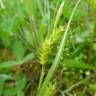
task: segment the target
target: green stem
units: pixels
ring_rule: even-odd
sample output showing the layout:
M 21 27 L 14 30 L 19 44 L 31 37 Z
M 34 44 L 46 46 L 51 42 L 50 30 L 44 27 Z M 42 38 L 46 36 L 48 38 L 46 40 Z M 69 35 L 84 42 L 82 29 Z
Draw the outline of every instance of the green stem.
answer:
M 42 65 L 42 70 L 39 82 L 38 89 L 38 93 L 40 89 L 43 81 L 44 73 L 45 67 L 46 66 Z
M 81 80 L 81 81 L 78 82 L 74 84 L 64 91 L 63 93 L 68 93 L 74 89 L 75 88 L 82 84 L 83 84 L 95 75 L 91 75 L 91 76 Z
M 30 19 L 30 23 L 32 31 L 33 41 L 34 39 L 34 43 L 36 50 L 38 48 L 40 44 L 39 43 L 39 38 L 37 28 L 36 23 L 34 18 L 32 17 L 33 18 L 28 18 Z

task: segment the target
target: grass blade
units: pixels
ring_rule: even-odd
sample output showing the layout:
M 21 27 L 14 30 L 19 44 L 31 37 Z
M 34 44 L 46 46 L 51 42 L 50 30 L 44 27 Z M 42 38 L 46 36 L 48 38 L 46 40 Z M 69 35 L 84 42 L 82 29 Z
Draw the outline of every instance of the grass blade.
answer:
M 95 67 L 91 64 L 84 63 L 84 62 L 80 60 L 76 60 L 70 59 L 68 60 L 64 60 L 63 65 L 65 66 L 63 67 L 72 68 L 85 69 L 91 70 L 95 70 Z
M 33 53 L 31 53 L 27 55 L 23 60 L 17 61 L 13 60 L 15 61 L 7 61 L 0 63 L 0 69 L 14 67 L 12 66 L 19 65 L 19 66 L 22 65 L 24 63 L 29 61 L 33 59 L 34 58 Z

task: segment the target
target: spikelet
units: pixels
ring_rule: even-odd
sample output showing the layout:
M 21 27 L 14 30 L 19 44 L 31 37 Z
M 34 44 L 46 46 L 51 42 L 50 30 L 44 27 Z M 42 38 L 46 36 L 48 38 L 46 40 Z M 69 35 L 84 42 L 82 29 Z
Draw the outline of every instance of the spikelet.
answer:
M 40 61 L 41 64 L 44 65 L 47 63 L 48 63 L 48 61 L 52 53 L 52 51 L 54 48 L 57 49 L 55 47 L 61 39 L 64 31 L 63 32 L 63 27 L 61 26 L 55 31 L 54 31 L 50 37 L 46 39 L 41 48 L 40 51 L 39 57 Z
M 52 85 L 50 82 L 49 85 L 48 84 L 46 91 L 45 89 L 45 93 L 44 96 L 54 96 L 55 86 L 55 84 Z
M 53 32 L 53 33 L 50 39 L 52 39 L 49 41 L 52 41 L 52 44 L 56 44 L 61 40 L 64 30 L 62 26 L 61 26 L 55 31 L 57 32 Z
M 52 43 L 48 40 L 46 39 L 42 46 L 41 50 L 40 51 L 40 55 L 39 60 L 40 58 L 40 64 L 44 65 L 45 64 L 47 63 L 48 58 L 51 53 L 51 49 Z

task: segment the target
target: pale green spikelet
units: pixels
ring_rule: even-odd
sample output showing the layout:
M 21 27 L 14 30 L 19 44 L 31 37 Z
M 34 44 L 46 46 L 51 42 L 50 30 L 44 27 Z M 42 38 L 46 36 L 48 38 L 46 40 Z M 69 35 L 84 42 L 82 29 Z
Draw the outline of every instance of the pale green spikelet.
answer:
M 48 63 L 48 61 L 51 55 L 54 48 L 58 43 L 61 39 L 64 31 L 63 32 L 63 27 L 61 26 L 54 32 L 53 32 L 51 36 L 45 40 L 45 41 L 42 46 L 40 50 L 39 59 L 40 59 L 40 63 L 43 65 L 47 63 Z M 55 47 L 55 49 L 56 49 L 56 48 Z
M 50 39 L 52 39 L 49 41 L 52 41 L 52 44 L 56 44 L 61 40 L 64 30 L 62 26 L 61 26 L 55 31 L 57 32 L 53 32 L 53 33 Z
M 45 93 L 44 96 L 54 96 L 54 95 L 55 91 L 54 93 L 55 89 L 55 84 L 52 85 L 50 82 L 46 90 L 45 89 Z
M 51 49 L 52 43 L 48 40 L 46 38 L 45 42 L 44 42 L 42 47 L 40 51 L 40 62 L 42 65 L 46 64 L 50 53 L 51 53 Z

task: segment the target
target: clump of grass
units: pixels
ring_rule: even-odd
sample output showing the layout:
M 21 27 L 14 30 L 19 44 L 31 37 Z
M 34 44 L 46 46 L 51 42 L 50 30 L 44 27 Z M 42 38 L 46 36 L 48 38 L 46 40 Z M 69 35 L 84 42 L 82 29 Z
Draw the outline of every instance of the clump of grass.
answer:
M 44 82 L 41 87 L 38 93 L 38 96 L 44 96 L 45 95 L 45 91 L 50 80 L 54 74 L 59 64 L 60 58 L 62 55 L 62 53 L 64 49 L 67 36 L 70 25 L 73 17 L 78 5 L 79 5 L 79 4 L 81 0 L 78 0 L 73 10 L 71 15 L 67 26 L 64 33 L 61 41 L 60 46 L 57 52 L 56 56 L 50 69 L 44 81 Z

